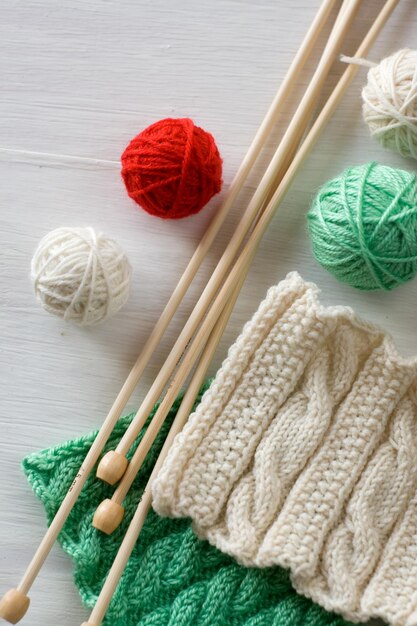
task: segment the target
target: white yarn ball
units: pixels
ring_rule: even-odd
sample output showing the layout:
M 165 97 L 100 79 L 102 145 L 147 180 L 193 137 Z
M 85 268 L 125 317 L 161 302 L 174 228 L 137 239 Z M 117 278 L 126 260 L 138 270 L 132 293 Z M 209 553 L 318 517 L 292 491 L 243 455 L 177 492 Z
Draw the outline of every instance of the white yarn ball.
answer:
M 44 309 L 53 314 L 82 326 L 95 325 L 114 314 L 124 305 L 129 296 L 131 277 L 131 268 L 125 253 L 115 241 L 101 234 L 97 235 L 92 228 L 69 228 L 63 227 L 52 231 L 41 240 L 32 260 L 31 273 L 35 292 Z
M 369 71 L 367 84 L 362 91 L 363 105 L 363 116 L 373 136 L 377 138 L 383 146 L 395 150 L 404 156 L 417 158 L 417 50 L 403 49 L 388 57 Z

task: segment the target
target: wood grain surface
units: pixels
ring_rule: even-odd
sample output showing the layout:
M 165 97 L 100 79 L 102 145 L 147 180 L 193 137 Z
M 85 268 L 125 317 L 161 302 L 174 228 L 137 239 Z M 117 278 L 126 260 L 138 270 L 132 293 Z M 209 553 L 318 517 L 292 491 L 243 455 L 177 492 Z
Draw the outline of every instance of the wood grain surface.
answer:
M 189 116 L 215 135 L 224 160 L 224 189 L 230 182 L 319 4 L 316 0 L 62 0 L 8 0 L 0 8 L 0 280 L 1 456 L 0 592 L 17 583 L 45 529 L 44 514 L 22 475 L 20 463 L 24 455 L 88 431 L 99 426 L 220 200 L 216 198 L 200 215 L 178 222 L 160 221 L 139 210 L 125 193 L 117 168 L 55 163 L 53 159 L 9 155 L 8 149 L 117 160 L 129 139 L 149 123 L 166 116 Z M 363 69 L 304 167 L 264 239 L 212 367 L 213 374 L 242 325 L 256 309 L 267 288 L 294 269 L 321 286 L 324 302 L 352 305 L 360 315 L 387 327 L 403 354 L 417 353 L 417 281 L 389 293 L 362 293 L 337 283 L 312 258 L 305 225 L 305 213 L 318 186 L 347 166 L 375 159 L 383 163 L 415 170 L 417 164 L 385 151 L 370 139 L 361 117 L 360 89 L 367 75 Z M 90 225 L 115 237 L 126 250 L 135 271 L 131 299 L 117 317 L 95 329 L 78 329 L 46 314 L 35 301 L 29 277 L 30 260 L 40 236 L 62 225 Z M 253 191 L 309 75 L 305 71 L 270 142 L 145 375 L 126 410 L 137 407 L 191 309 Z M 21 624 L 75 626 L 87 617 L 72 581 L 72 564 L 56 546 L 31 592 L 32 608 Z M 377 60 L 401 47 L 417 47 L 417 0 L 402 0 L 369 58 Z M 382 2 L 367 0 L 344 52 L 352 53 Z M 336 62 L 331 83 L 343 68 Z

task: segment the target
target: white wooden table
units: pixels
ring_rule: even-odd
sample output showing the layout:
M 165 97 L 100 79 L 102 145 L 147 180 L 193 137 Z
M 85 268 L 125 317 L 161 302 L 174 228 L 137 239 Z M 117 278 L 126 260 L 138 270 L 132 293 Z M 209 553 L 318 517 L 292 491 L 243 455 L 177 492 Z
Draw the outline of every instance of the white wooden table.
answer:
M 45 529 L 44 514 L 22 475 L 19 462 L 28 453 L 89 431 L 100 424 L 198 241 L 220 199 L 196 217 L 176 222 L 162 221 L 145 214 L 127 197 L 117 170 L 56 164 L 47 158 L 14 157 L 0 150 L 1 426 L 1 529 L 0 593 L 17 583 Z M 128 140 L 151 122 L 166 116 L 189 116 L 215 135 L 224 160 L 224 189 L 231 180 L 317 8 L 318 0 L 103 0 L 11 0 L 3 5 L 0 23 L 0 148 L 117 160 Z M 417 352 L 417 280 L 391 293 L 360 293 L 338 283 L 312 260 L 305 224 L 305 213 L 317 187 L 346 166 L 374 159 L 394 166 L 415 169 L 417 164 L 384 151 L 370 139 L 361 118 L 359 93 L 366 73 L 362 71 L 296 181 L 264 239 L 210 372 L 214 373 L 245 320 L 253 313 L 268 287 L 294 268 L 321 286 L 324 302 L 350 304 L 362 315 L 387 327 L 405 355 Z M 90 225 L 114 236 L 126 249 L 134 269 L 133 293 L 127 306 L 115 319 L 96 329 L 81 330 L 45 314 L 34 299 L 29 278 L 30 259 L 40 237 L 57 226 Z M 86 618 L 72 580 L 71 561 L 56 546 L 31 593 L 32 607 L 22 624 L 76 626 Z M 126 410 L 136 407 L 172 344 L 254 188 L 292 109 L 289 103 L 276 134 L 214 246 L 192 289 Z M 417 2 L 403 0 L 369 57 L 376 60 L 400 47 L 417 45 Z M 382 2 L 367 0 L 346 52 L 352 54 L 366 25 Z M 305 74 L 297 92 L 306 86 Z

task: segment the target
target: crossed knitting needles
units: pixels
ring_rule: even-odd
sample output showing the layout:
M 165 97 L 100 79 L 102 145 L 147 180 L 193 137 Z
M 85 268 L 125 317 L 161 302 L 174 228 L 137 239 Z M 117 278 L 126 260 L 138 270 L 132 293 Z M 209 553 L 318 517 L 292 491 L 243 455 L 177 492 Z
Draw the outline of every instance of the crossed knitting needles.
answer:
M 112 498 L 101 503 L 94 516 L 93 525 L 109 535 L 120 525 L 124 515 L 123 502 L 179 391 L 195 367 L 180 407 L 150 478 L 90 617 L 82 626 L 100 626 L 137 540 L 151 505 L 151 486 L 176 435 L 185 424 L 232 311 L 261 239 L 299 169 L 331 117 L 359 67 L 351 64 L 345 71 L 302 142 L 302 138 L 309 124 L 331 67 L 362 0 L 344 0 L 318 65 L 295 113 L 262 179 L 194 309 L 129 427 L 115 450 L 106 454 L 98 465 L 97 476 L 112 485 L 121 480 Z M 30 607 L 28 593 L 98 459 L 120 415 L 215 238 L 271 132 L 290 93 L 337 1 L 323 0 L 321 5 L 230 187 L 226 197 L 204 235 L 115 401 L 60 507 L 17 588 L 9 590 L 0 602 L 0 617 L 13 624 L 20 621 Z M 358 58 L 366 55 L 399 0 L 387 0 L 356 52 Z M 130 462 L 126 456 L 155 404 L 169 383 L 167 391 Z

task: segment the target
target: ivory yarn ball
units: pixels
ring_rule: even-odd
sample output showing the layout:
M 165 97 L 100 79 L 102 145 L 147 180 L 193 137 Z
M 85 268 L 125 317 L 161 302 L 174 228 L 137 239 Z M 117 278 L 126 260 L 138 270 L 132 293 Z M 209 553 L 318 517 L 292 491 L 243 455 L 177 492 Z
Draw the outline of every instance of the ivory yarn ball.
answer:
M 41 240 L 32 260 L 31 272 L 34 289 L 38 299 L 45 310 L 66 320 L 82 326 L 95 325 L 116 313 L 126 302 L 129 295 L 131 279 L 131 268 L 125 253 L 114 240 L 96 232 L 91 228 L 75 228 L 63 227 L 52 231 Z
M 362 91 L 363 105 L 363 117 L 369 128 L 371 133 L 383 146 L 396 151 L 403 156 L 417 158 L 417 50 L 403 49 L 388 57 L 369 71 L 367 84 Z
M 415 174 L 402 170 L 380 165 L 376 162 L 349 168 L 339 176 L 327 182 L 319 191 L 308 214 L 308 224 L 314 256 L 319 263 L 339 280 L 361 290 L 390 290 L 414 277 L 417 273 L 417 180 Z

